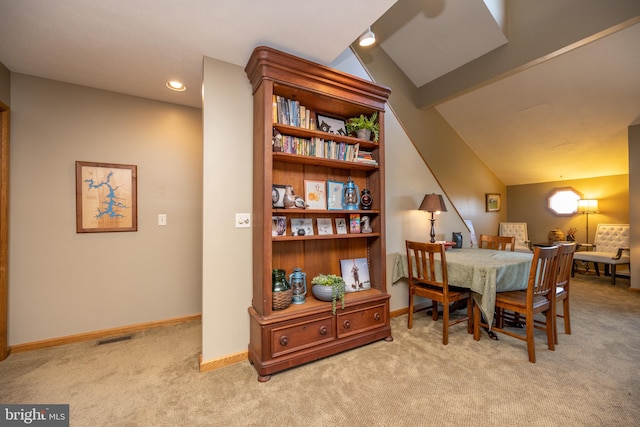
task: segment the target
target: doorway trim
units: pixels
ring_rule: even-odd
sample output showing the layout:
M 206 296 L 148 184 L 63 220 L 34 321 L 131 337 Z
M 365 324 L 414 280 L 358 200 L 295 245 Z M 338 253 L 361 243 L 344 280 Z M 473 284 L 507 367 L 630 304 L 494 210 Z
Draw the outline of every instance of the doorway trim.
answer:
M 9 197 L 9 107 L 0 102 L 0 362 L 9 356 L 8 337 L 8 215 L 9 211 L 8 207 Z

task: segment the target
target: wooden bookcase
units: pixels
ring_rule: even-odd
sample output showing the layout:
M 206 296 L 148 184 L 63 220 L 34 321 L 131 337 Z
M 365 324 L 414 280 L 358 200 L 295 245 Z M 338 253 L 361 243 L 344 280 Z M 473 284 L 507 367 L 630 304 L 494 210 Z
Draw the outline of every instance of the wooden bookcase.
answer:
M 249 309 L 250 327 L 249 360 L 258 371 L 258 381 L 268 381 L 273 373 L 382 339 L 392 340 L 389 316 L 389 296 L 386 290 L 386 272 L 384 174 L 384 107 L 390 93 L 388 88 L 267 47 L 258 47 L 254 51 L 245 69 L 252 86 L 254 103 L 253 206 L 253 301 Z M 362 189 L 369 189 L 373 198 L 371 210 L 333 210 L 273 208 L 272 203 L 272 184 L 292 185 L 296 194 L 304 197 L 304 180 L 333 181 L 346 182 L 349 177 Z M 300 127 L 274 123 L 274 95 L 297 101 L 315 114 L 341 119 L 377 112 L 380 126 L 380 137 L 377 143 Z M 347 294 L 345 309 L 339 307 L 335 316 L 331 311 L 331 303 L 316 300 L 311 293 L 311 279 L 319 274 L 340 274 L 340 259 L 368 258 L 371 289 Z M 350 144 L 359 144 L 360 149 L 371 151 L 377 165 L 278 152 L 271 147 L 274 128 L 279 134 L 309 139 L 317 138 Z M 275 268 L 284 269 L 287 276 L 297 267 L 306 273 L 308 290 L 305 304 L 293 304 L 282 310 L 272 310 L 272 272 Z M 373 233 L 317 235 L 317 218 L 331 218 L 335 226 L 335 218 L 347 218 L 353 213 L 370 216 Z M 314 236 L 292 236 L 290 218 L 311 218 L 315 229 Z M 272 236 L 272 216 L 286 216 L 287 230 L 284 236 Z

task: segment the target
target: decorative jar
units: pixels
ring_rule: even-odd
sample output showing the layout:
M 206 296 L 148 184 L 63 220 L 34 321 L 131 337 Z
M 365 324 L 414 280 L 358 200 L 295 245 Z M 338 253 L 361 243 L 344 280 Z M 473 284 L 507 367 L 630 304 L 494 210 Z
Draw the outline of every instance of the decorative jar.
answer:
M 286 279 L 285 271 L 281 269 L 272 269 L 272 310 L 282 310 L 287 308 L 291 304 L 293 292 Z

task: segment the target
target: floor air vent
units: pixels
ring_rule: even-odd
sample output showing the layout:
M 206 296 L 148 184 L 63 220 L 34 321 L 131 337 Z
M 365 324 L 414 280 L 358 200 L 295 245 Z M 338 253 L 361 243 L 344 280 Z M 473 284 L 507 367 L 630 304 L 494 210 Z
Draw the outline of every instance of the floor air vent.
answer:
M 111 344 L 112 343 L 130 340 L 133 338 L 133 334 L 128 334 L 130 335 L 124 335 L 116 337 L 108 338 L 97 342 L 97 345 Z

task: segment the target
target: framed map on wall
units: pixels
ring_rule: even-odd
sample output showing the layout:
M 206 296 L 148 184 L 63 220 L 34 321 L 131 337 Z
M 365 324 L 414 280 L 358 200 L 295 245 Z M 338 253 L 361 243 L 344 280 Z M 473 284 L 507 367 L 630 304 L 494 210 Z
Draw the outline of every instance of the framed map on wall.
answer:
M 76 233 L 132 231 L 137 231 L 137 166 L 129 165 L 76 161 Z

